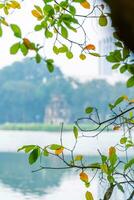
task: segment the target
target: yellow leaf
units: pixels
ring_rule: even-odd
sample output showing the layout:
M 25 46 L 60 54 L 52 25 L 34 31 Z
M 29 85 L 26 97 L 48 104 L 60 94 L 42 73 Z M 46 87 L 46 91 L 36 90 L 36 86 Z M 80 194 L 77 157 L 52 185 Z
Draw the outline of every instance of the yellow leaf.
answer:
M 84 7 L 86 9 L 90 9 L 90 7 L 91 7 L 89 2 L 86 0 L 85 1 L 80 3 L 82 7 Z
M 84 46 L 84 50 L 95 50 L 95 48 L 96 50 L 95 45 L 91 44 L 88 44 L 85 48 Z
M 84 54 L 80 54 L 79 58 L 82 60 L 85 60 L 86 58 L 86 56 Z
M 20 9 L 21 8 L 20 4 L 16 1 L 9 1 L 11 2 L 10 7 L 14 8 L 15 9 Z
M 94 200 L 93 196 L 91 192 L 87 191 L 85 195 L 86 199 L 87 200 Z
M 81 172 L 80 175 L 80 179 L 85 182 L 87 183 L 88 181 L 88 176 L 85 172 Z
M 120 130 L 121 127 L 119 126 L 114 126 L 113 130 L 116 131 Z
M 61 155 L 59 154 L 63 153 L 64 147 L 62 147 L 60 148 L 55 150 L 55 154 L 57 155 Z
M 32 9 L 32 15 L 38 19 L 38 20 L 42 20 L 43 19 L 43 15 L 41 15 L 38 11 L 34 9 L 33 11 Z
M 115 155 L 116 151 L 115 147 L 110 147 L 109 150 L 109 157 L 111 157 L 114 153 Z

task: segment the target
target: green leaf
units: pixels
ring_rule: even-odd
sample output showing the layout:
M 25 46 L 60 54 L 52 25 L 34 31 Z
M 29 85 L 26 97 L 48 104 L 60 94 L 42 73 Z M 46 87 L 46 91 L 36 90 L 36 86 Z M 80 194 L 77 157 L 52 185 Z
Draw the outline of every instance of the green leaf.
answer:
M 99 18 L 99 25 L 103 27 L 106 26 L 107 26 L 108 22 L 107 17 L 103 14 L 101 14 Z
M 53 62 L 55 62 L 51 59 L 47 59 L 46 61 L 47 67 L 50 73 L 52 73 L 54 70 L 54 66 Z
M 68 1 L 62 1 L 61 0 L 60 5 L 64 10 L 65 7 L 65 10 L 68 6 Z
M 110 52 L 110 54 L 106 57 L 107 61 L 112 62 L 110 63 L 114 63 L 119 62 L 123 60 L 121 54 L 121 50 L 115 50 L 114 52 Z
M 65 45 L 63 45 L 63 46 L 59 48 L 59 53 L 66 53 L 68 51 L 68 47 Z
M 75 125 L 73 128 L 73 132 L 76 140 L 78 137 L 78 129 Z
M 4 4 L 0 4 L 0 9 L 2 9 L 5 5 Z
M 33 149 L 37 146 L 35 145 L 25 145 L 21 147 L 16 151 L 18 152 L 23 150 L 27 151 L 25 150 L 31 148 Z
M 30 145 L 25 148 L 25 153 L 28 153 L 36 147 L 35 145 Z
M 28 53 L 28 49 L 24 44 L 23 42 L 20 46 L 20 49 L 23 55 L 26 56 Z
M 42 0 L 46 3 L 48 3 L 54 1 L 52 0 Z
M 3 33 L 1 25 L 0 26 L 0 37 L 2 37 Z
M 38 52 L 35 57 L 36 63 L 40 63 L 42 59 L 42 58 Z
M 48 38 L 52 38 L 53 37 L 53 33 L 51 32 L 47 29 L 45 31 L 45 37 Z
M 102 164 L 103 162 L 104 164 L 107 160 L 107 156 L 103 155 L 101 155 Z
M 112 153 L 114 154 L 110 155 L 109 159 L 112 166 L 114 166 L 115 165 L 117 161 L 117 157 L 116 153 Z
M 130 50 L 129 49 L 125 47 L 124 49 L 123 47 L 123 58 L 124 60 L 129 57 L 130 53 Z
M 50 147 L 51 150 L 56 150 L 61 148 L 62 146 L 58 144 L 52 144 Z
M 124 137 L 120 139 L 120 143 L 122 144 L 125 144 L 127 141 L 127 137 Z
M 29 157 L 29 163 L 30 165 L 34 164 L 37 160 L 40 154 L 39 148 L 34 149 L 30 154 Z
M 117 63 L 113 65 L 112 68 L 113 70 L 117 69 L 120 65 L 120 63 Z
M 118 47 L 123 48 L 122 42 L 118 41 L 119 42 L 115 42 L 115 45 Z
M 54 65 L 49 63 L 48 62 L 47 67 L 50 73 L 52 73 L 54 70 Z
M 125 164 L 124 167 L 124 171 L 128 170 L 127 169 L 132 167 L 133 164 L 134 166 L 134 159 L 132 159 L 128 161 L 129 162 Z
M 122 96 L 118 98 L 115 102 L 113 106 L 114 106 L 114 108 L 118 105 L 124 101 L 124 96 Z
M 112 110 L 114 107 L 114 105 L 110 104 L 109 103 L 109 108 Z
M 115 39 L 119 40 L 119 38 L 117 32 L 115 32 L 114 31 L 113 36 Z
M 67 29 L 63 26 L 61 26 L 61 32 L 62 38 L 63 36 L 66 40 L 68 37 L 68 33 Z
M 90 52 L 89 54 L 96 57 L 101 57 L 101 55 L 97 53 Z
M 11 24 L 10 26 L 13 32 L 16 37 L 21 38 L 22 37 L 21 30 L 18 25 L 14 24 Z
M 116 183 L 117 186 L 119 190 L 123 193 L 125 193 L 125 192 L 122 185 L 118 183 Z
M 127 64 L 123 65 L 120 69 L 120 73 L 124 73 L 127 69 Z
M 50 16 L 54 15 L 54 10 L 52 6 L 50 5 L 48 5 L 46 4 L 43 9 L 45 15 Z
M 49 156 L 49 151 L 48 153 L 47 149 L 44 149 L 43 154 L 46 158 L 47 157 Z
M 53 52 L 57 55 L 59 54 L 59 50 L 54 44 L 53 48 Z
M 69 10 L 72 15 L 75 15 L 76 14 L 76 10 L 74 6 L 69 6 Z
M 84 2 L 86 0 L 73 0 L 73 2 L 80 3 Z
M 128 72 L 134 75 L 134 64 L 127 64 L 127 68 Z
M 91 192 L 87 191 L 85 195 L 86 199 L 87 200 L 94 200 L 93 196 Z
M 115 181 L 114 177 L 110 175 L 107 176 L 107 180 L 108 180 L 110 184 L 113 184 Z
M 16 54 L 18 51 L 20 47 L 20 43 L 17 43 L 13 44 L 10 48 L 10 54 Z
M 130 88 L 128 87 L 133 87 L 134 85 L 134 76 L 133 76 L 129 78 L 127 82 L 127 87 Z
M 42 30 L 42 25 L 36 25 L 34 28 L 35 31 L 39 31 Z
M 71 51 L 67 51 L 66 54 L 66 55 L 68 59 L 72 59 L 73 57 L 73 53 Z
M 92 113 L 93 111 L 93 107 L 88 107 L 85 109 L 85 113 L 88 114 Z

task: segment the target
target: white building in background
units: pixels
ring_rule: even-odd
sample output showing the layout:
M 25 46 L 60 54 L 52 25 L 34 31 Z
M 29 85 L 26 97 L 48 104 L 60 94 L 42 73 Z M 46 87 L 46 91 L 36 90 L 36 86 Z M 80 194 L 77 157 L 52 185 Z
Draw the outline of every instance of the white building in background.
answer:
M 115 41 L 113 37 L 112 36 L 108 36 L 104 38 L 103 38 L 100 40 L 98 45 L 99 47 L 99 51 L 100 55 L 105 56 L 103 57 L 99 60 L 99 75 L 102 77 L 109 76 L 113 75 L 114 72 L 113 71 L 111 68 L 112 64 L 107 61 L 105 57 L 106 54 L 107 56 L 109 52 L 115 50 L 115 46 L 114 43 Z
M 52 95 L 50 102 L 46 108 L 45 107 L 45 111 L 44 122 L 48 124 L 59 124 L 63 122 L 67 123 L 69 122 L 70 114 L 70 110 L 67 104 L 64 99 L 64 96 L 58 95 L 54 95 L 53 97 Z
M 125 74 L 121 74 L 119 70 L 118 69 L 114 70 L 112 70 L 112 65 L 114 65 L 114 63 L 111 63 L 106 60 L 106 55 L 110 54 L 108 53 L 115 50 L 116 48 L 115 43 L 114 45 L 115 41 L 111 33 L 105 32 L 107 33 L 103 35 L 105 36 L 101 38 L 98 42 L 98 47 L 100 55 L 104 56 L 99 59 L 98 68 L 98 74 L 100 79 L 104 79 L 108 81 L 109 83 L 113 84 L 120 81 L 126 81 L 127 77 L 127 75 Z

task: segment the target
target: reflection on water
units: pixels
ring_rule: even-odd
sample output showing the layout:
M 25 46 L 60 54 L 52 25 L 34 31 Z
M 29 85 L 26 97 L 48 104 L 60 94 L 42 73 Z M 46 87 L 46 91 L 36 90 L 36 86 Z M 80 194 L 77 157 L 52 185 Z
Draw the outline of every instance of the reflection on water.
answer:
M 27 160 L 26 155 L 17 153 L 0 153 L 0 162 L 1 160 L 0 169 L 0 181 L 4 184 L 10 186 L 12 189 L 17 190 L 17 189 L 22 191 L 21 192 L 25 194 L 28 193 L 38 194 L 40 195 L 44 193 L 44 189 L 48 187 L 52 187 L 58 185 L 60 182 L 60 180 L 65 172 L 66 171 L 63 172 L 62 170 L 56 171 L 54 169 L 53 173 L 49 170 L 48 169 L 47 173 L 44 171 L 36 173 L 33 173 L 31 172 L 32 170 L 28 164 Z M 53 161 L 55 160 L 51 161 L 51 165 L 53 165 L 55 161 Z M 47 160 L 48 166 L 51 160 Z
M 84 195 L 86 189 L 83 184 L 79 179 L 78 172 L 63 170 L 56 170 L 50 171 L 52 170 L 43 171 L 36 173 L 31 173 L 32 170 L 28 164 L 27 161 L 26 155 L 17 153 L 0 153 L 0 199 L 5 200 L 64 200 L 69 200 L 67 199 L 74 200 L 74 199 L 81 200 L 85 200 Z M 105 191 L 105 187 L 100 187 L 99 182 L 100 181 L 94 180 L 90 189 L 95 197 L 95 200 L 99 200 L 101 195 Z M 43 164 L 48 166 L 59 166 L 59 161 L 54 159 L 47 159 L 47 162 Z M 126 199 L 122 193 L 118 194 L 115 192 L 112 199 L 113 200 L 117 199 L 122 200 Z M 96 157 L 90 158 L 91 162 L 95 162 L 93 161 L 97 159 Z M 90 173 L 90 179 L 92 176 L 91 171 Z
M 47 172 L 43 171 L 36 173 L 32 173 L 31 170 L 32 170 L 28 164 L 27 161 L 26 155 L 17 153 L 0 153 L 0 197 L 1 197 L 5 200 L 13 200 L 11 199 L 17 200 L 18 198 L 23 200 L 26 199 L 34 200 L 35 199 L 41 199 L 45 200 L 45 199 L 49 200 L 54 199 L 63 199 L 64 194 L 68 195 L 64 199 L 68 198 L 73 199 L 73 197 L 77 198 L 78 200 L 83 198 L 84 197 L 83 184 L 79 181 L 79 177 L 72 172 L 74 171 L 60 170 L 47 170 Z M 51 166 L 56 165 L 54 166 L 59 166 L 60 162 L 54 159 L 52 160 L 47 159 L 47 165 Z M 68 191 L 72 190 L 72 192 L 71 193 Z M 93 160 L 96 159 L 95 157 Z
M 24 144 L 38 144 L 42 146 L 46 145 L 50 143 L 59 143 L 58 136 L 60 135 L 52 133 L 30 132 L 18 132 L 0 131 L 0 195 L 0 199 L 5 200 L 64 200 L 75 200 L 73 199 L 81 200 L 85 200 L 84 194 L 87 189 L 83 186 L 83 183 L 79 179 L 78 172 L 63 170 L 53 170 L 41 171 L 37 173 L 32 173 L 32 169 L 29 165 L 27 161 L 27 155 L 20 153 L 15 153 L 18 147 L 22 146 Z M 83 149 L 83 143 L 82 139 L 78 147 L 76 153 L 81 152 L 86 155 L 86 160 L 89 162 L 96 162 L 98 158 L 95 156 L 96 152 L 95 146 L 97 145 L 106 153 L 108 146 L 113 145 L 118 141 L 119 137 L 119 131 L 117 135 L 109 132 L 103 135 L 99 140 L 95 138 L 93 139 L 86 139 Z M 95 197 L 94 200 L 99 200 L 106 188 L 101 186 L 100 185 L 98 180 L 94 180 L 90 189 Z M 62 165 L 59 160 L 55 159 L 56 158 L 50 159 L 48 158 L 43 161 L 45 166 L 57 166 Z M 128 198 L 124 194 L 115 192 L 110 200 L 125 200 Z M 67 132 L 64 137 L 65 145 L 70 145 L 73 140 L 73 135 Z M 90 171 L 90 179 L 93 175 Z M 35 165 L 34 169 L 38 167 Z

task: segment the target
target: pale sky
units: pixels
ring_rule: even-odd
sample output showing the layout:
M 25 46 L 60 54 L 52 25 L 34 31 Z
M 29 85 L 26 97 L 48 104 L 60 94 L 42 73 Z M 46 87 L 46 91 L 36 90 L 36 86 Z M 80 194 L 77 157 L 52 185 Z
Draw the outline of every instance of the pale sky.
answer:
M 95 57 L 91 56 L 87 56 L 87 60 L 81 61 L 79 58 L 79 52 L 77 48 L 74 49 L 74 58 L 70 60 L 67 59 L 65 55 L 59 54 L 61 55 L 54 55 L 52 50 L 53 40 L 49 39 L 51 40 L 46 41 L 42 34 L 40 33 L 33 34 L 33 30 L 34 24 L 38 23 L 36 19 L 31 15 L 31 11 L 33 8 L 34 2 L 36 2 L 36 5 L 40 5 L 42 1 L 40 0 L 37 2 L 36 0 L 28 1 L 25 0 L 22 4 L 22 8 L 21 10 L 17 10 L 8 17 L 7 16 L 7 21 L 10 23 L 14 23 L 20 25 L 21 29 L 24 34 L 23 36 L 35 41 L 42 41 L 46 43 L 45 48 L 45 55 L 49 58 L 53 58 L 55 62 L 56 65 L 60 66 L 61 69 L 65 75 L 80 79 L 81 80 L 89 80 L 93 78 L 97 78 L 99 75 L 98 64 L 100 57 L 99 59 Z M 16 61 L 21 61 L 24 57 L 19 53 L 16 55 L 10 55 L 9 53 L 9 49 L 11 45 L 20 40 L 13 36 L 12 32 L 9 33 L 8 28 L 4 28 L 4 35 L 0 40 L 0 56 L 1 54 L 0 61 L 0 68 L 1 68 L 10 64 Z M 99 53 L 98 48 L 98 41 L 102 38 L 104 38 L 107 34 L 111 34 L 110 31 L 110 25 L 106 28 L 102 28 L 97 25 L 97 19 L 89 19 L 86 23 L 85 25 L 87 33 L 91 43 L 95 44 L 96 48 L 96 52 Z M 73 38 L 79 39 L 82 37 L 81 33 L 76 34 L 75 32 L 76 36 L 73 34 Z M 87 9 L 80 7 L 81 11 L 85 13 Z

